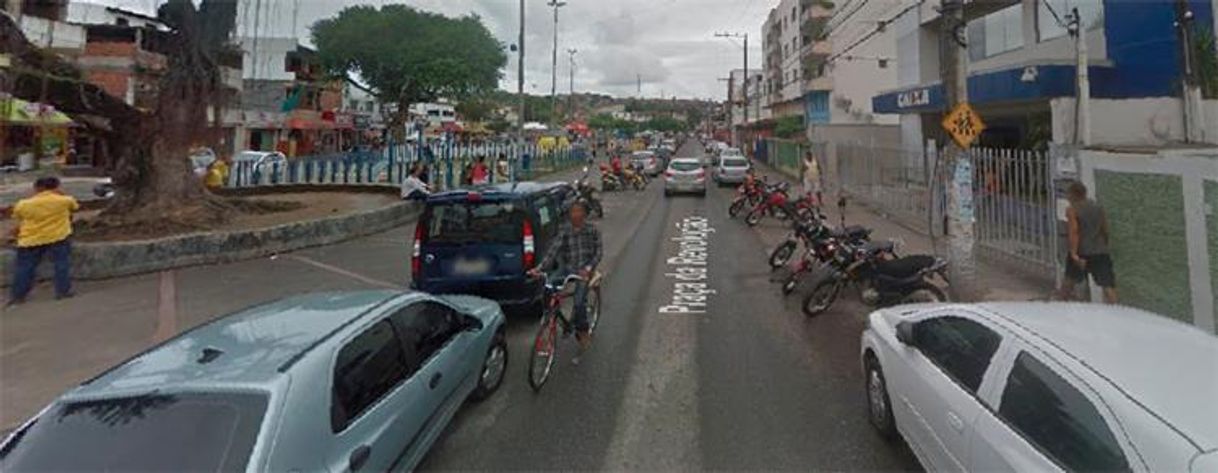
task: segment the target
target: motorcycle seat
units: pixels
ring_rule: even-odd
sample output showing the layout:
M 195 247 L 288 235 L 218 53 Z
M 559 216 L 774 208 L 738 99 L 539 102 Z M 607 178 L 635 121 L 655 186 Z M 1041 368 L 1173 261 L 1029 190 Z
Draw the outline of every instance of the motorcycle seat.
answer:
M 936 261 L 935 256 L 925 255 L 912 255 L 892 260 L 874 262 L 874 270 L 877 277 L 877 281 L 887 285 L 900 285 L 912 282 L 917 278 L 919 272 L 934 265 Z
M 890 240 L 877 242 L 873 241 L 867 242 L 863 247 L 864 251 L 869 254 L 872 254 L 880 252 L 893 253 L 895 250 L 895 243 Z
M 865 239 L 869 237 L 872 231 L 872 230 L 862 226 L 856 225 L 853 225 L 842 228 L 835 228 L 830 230 L 830 236 L 838 239 L 855 240 Z

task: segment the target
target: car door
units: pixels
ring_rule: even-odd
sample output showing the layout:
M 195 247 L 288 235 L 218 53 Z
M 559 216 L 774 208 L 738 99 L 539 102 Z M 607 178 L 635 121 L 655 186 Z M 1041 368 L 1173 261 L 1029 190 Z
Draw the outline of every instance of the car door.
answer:
M 970 436 L 973 431 L 973 423 L 984 408 L 977 397 L 992 359 L 1002 343 L 1002 335 L 977 320 L 953 313 L 940 313 L 916 322 L 913 327 L 913 350 L 906 353 L 909 372 L 899 375 L 904 385 L 898 392 L 899 398 L 914 420 L 908 427 L 910 440 L 931 470 L 966 471 Z
M 976 471 L 1130 471 L 1130 464 L 1118 438 L 1118 426 L 1112 413 L 1082 381 L 1044 355 L 1033 353 L 1021 347 L 998 372 L 1002 380 L 988 397 L 987 403 L 997 408 L 979 417 L 976 427 L 976 436 L 970 448 L 970 469 Z
M 401 330 L 405 350 L 417 353 L 420 369 L 415 375 L 424 391 L 423 405 L 426 412 L 424 425 L 409 446 L 411 458 L 416 457 L 427 445 L 427 438 L 447 424 L 447 420 L 464 399 L 470 388 L 468 384 L 471 375 L 469 364 L 465 362 L 469 354 L 470 334 L 462 330 L 457 312 L 446 305 L 434 301 L 426 300 L 414 303 L 393 315 L 394 322 Z
M 426 413 L 421 407 L 427 394 L 426 387 L 413 376 L 418 367 L 417 358 L 401 340 L 398 329 L 386 318 L 382 318 L 345 342 L 336 354 L 332 370 L 330 419 L 336 449 L 331 456 L 330 471 L 385 471 L 398 462 L 425 421 Z

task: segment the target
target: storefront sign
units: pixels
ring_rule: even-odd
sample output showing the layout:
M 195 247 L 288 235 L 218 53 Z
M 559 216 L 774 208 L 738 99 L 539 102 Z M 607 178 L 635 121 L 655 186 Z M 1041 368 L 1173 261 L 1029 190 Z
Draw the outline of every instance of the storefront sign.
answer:
M 897 97 L 897 103 L 898 107 L 903 108 L 915 107 L 929 105 L 930 103 L 930 93 L 929 89 L 917 89 L 899 93 Z

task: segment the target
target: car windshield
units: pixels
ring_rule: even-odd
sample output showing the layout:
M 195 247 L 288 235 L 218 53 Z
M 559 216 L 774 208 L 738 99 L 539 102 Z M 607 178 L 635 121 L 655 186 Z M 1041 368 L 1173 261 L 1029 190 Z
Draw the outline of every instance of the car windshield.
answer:
M 522 237 L 521 222 L 521 213 L 513 202 L 488 202 L 476 203 L 454 202 L 432 204 L 429 209 L 430 215 L 428 222 L 427 241 L 431 243 L 458 243 L 462 244 L 486 242 L 505 243 L 519 243 Z
M 675 161 L 670 164 L 671 169 L 678 171 L 685 172 L 693 171 L 701 168 L 701 165 L 699 163 L 692 161 Z
M 723 166 L 726 167 L 736 168 L 743 167 L 748 167 L 748 160 L 741 158 L 730 157 L 723 159 Z
M 60 404 L 47 411 L 0 452 L 0 470 L 13 471 L 243 471 L 255 444 L 267 404 L 267 395 L 250 393 L 181 393 L 177 394 L 156 394 Z

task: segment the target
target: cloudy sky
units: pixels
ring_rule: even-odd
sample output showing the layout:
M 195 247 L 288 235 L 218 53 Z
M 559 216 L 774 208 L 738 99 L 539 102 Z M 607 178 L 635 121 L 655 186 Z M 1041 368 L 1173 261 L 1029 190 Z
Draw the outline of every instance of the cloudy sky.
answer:
M 621 96 L 637 96 L 636 79 L 641 75 L 643 96 L 723 98 L 727 86 L 716 78 L 726 76 L 728 70 L 743 65 L 741 41 L 713 37 L 717 31 L 750 33 L 750 65 L 755 68 L 761 61 L 760 27 L 769 11 L 780 0 L 566 0 L 568 4 L 559 10 L 559 91 L 567 91 L 569 66 L 565 50 L 577 49 L 575 89 Z M 406 3 L 421 9 L 453 16 L 478 14 L 490 30 L 505 45 L 517 42 L 519 23 L 518 0 L 239 0 L 239 34 L 299 38 L 307 44 L 309 25 L 317 19 L 332 16 L 346 6 L 362 4 Z M 548 93 L 551 85 L 551 55 L 553 40 L 553 13 L 544 0 L 526 0 L 526 89 L 535 93 Z M 91 0 L 147 13 L 154 11 L 159 0 Z M 512 91 L 516 86 L 516 57 L 512 55 L 504 72 L 503 87 Z M 257 25 L 253 13 L 260 6 Z

